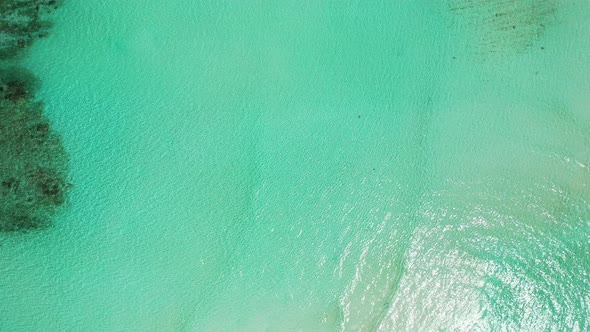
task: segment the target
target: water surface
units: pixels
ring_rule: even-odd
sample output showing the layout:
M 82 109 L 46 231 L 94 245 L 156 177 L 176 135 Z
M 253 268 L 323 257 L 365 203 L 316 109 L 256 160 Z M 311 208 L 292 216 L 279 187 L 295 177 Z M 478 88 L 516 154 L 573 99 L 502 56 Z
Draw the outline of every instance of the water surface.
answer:
M 583 55 L 590 51 L 589 6 L 585 1 L 515 1 L 512 8 L 498 1 L 481 1 L 470 7 L 456 0 L 434 4 L 429 1 L 307 1 L 108 1 L 67 1 L 60 10 L 51 36 L 36 45 L 26 62 L 43 79 L 41 97 L 70 154 L 73 188 L 69 204 L 52 229 L 18 236 L 3 236 L 0 248 L 0 329 L 10 331 L 74 330 L 91 331 L 423 331 L 587 330 L 589 326 L 590 218 L 590 66 Z

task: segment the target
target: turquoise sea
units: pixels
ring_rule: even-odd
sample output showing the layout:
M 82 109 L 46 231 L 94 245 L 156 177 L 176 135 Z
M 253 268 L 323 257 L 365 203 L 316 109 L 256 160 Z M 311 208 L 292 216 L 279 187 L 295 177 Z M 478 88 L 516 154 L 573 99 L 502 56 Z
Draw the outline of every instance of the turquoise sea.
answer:
M 55 14 L 51 35 L 32 46 L 25 63 L 43 81 L 39 95 L 70 156 L 71 195 L 52 228 L 23 234 L 0 235 L 0 331 L 590 331 L 590 23 L 590 2 L 583 0 L 300 1 L 152 0 L 67 0 Z

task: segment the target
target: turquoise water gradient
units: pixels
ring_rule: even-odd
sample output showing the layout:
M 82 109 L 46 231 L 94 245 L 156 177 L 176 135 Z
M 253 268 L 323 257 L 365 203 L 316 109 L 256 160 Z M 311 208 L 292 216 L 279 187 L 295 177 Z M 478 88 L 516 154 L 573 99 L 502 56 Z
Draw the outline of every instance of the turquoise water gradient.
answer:
M 23 235 L 3 235 L 0 244 L 0 331 L 587 331 L 590 327 L 590 66 L 589 4 L 585 1 L 514 1 L 511 8 L 499 0 L 465 8 L 466 1 L 265 1 L 147 0 L 67 1 L 57 14 L 51 36 L 35 45 L 26 63 L 42 80 L 41 98 L 69 153 L 73 189 L 68 205 L 51 229 Z

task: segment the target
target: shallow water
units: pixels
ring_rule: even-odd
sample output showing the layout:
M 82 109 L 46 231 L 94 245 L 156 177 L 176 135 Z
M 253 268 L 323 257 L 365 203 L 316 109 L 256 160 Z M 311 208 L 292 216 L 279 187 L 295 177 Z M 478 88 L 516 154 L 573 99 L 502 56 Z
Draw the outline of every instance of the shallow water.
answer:
M 588 330 L 590 325 L 590 203 L 590 66 L 583 55 L 590 51 L 589 5 L 583 1 L 515 1 L 513 8 L 491 0 L 470 8 L 455 0 L 435 5 L 428 1 L 363 3 L 355 1 L 279 1 L 120 1 L 68 1 L 58 13 L 51 37 L 36 44 L 26 62 L 44 81 L 40 97 L 70 154 L 73 188 L 69 204 L 51 229 L 24 235 L 3 235 L 0 246 L 0 329 L 8 331 L 61 330 L 114 331 L 288 331 L 423 331 Z M 496 12 L 514 15 L 490 20 Z

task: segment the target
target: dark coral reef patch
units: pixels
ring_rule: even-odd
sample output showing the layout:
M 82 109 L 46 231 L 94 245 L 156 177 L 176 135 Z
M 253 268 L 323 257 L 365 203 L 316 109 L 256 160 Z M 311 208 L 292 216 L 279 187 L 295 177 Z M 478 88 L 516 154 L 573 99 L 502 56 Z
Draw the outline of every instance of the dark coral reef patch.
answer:
M 33 43 L 36 39 L 46 37 L 51 26 L 51 22 L 48 18 L 48 14 L 59 7 L 60 1 L 56 0 L 0 0 L 0 59 L 11 59 L 22 53 L 22 50 Z
M 44 16 L 57 7 L 58 2 L 53 0 L 0 0 L 0 60 L 0 105 L 0 232 L 24 231 L 46 227 L 50 224 L 56 212 L 65 202 L 70 185 L 67 180 L 67 156 L 60 138 L 52 129 L 47 119 L 43 114 L 43 104 L 34 97 L 40 83 L 34 74 L 22 67 L 14 66 L 25 47 L 31 44 L 34 40 L 45 36 L 50 25 Z
M 7 99 L 0 100 L 0 157 L 0 195 L 2 199 L 0 203 L 0 231 L 11 231 L 46 226 L 58 207 L 64 203 L 67 190 L 69 186 L 65 179 L 67 174 L 66 170 L 67 156 L 59 138 L 50 128 L 47 119 L 43 116 L 41 103 L 23 98 L 15 101 Z
M 536 43 L 544 33 L 546 29 L 553 21 L 558 8 L 558 0 L 449 0 L 449 10 L 460 19 L 460 26 L 464 29 L 468 29 L 473 34 L 472 45 L 473 49 L 483 54 L 500 54 L 519 53 L 528 49 Z

